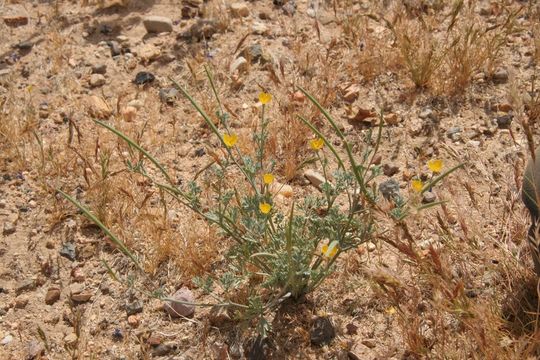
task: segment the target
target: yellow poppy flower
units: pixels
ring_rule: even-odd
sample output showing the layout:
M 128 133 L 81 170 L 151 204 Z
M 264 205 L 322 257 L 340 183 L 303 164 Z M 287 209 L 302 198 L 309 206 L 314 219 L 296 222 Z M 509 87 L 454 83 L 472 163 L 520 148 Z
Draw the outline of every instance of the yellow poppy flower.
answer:
M 427 165 L 430 171 L 434 172 L 432 173 L 440 173 L 443 167 L 443 161 L 440 159 L 432 159 L 427 162 Z
M 318 138 L 310 140 L 310 146 L 313 150 L 317 151 L 323 148 L 324 144 L 325 144 L 323 139 L 321 138 Z
M 422 181 L 423 180 L 418 179 L 414 179 L 411 181 L 411 185 L 414 191 L 420 193 L 422 190 L 424 185 Z
M 259 95 L 259 101 L 264 105 L 269 103 L 272 99 L 272 95 L 268 93 L 264 92 L 261 92 Z
M 225 133 L 224 135 L 223 133 L 223 141 L 228 148 L 230 148 L 234 146 L 237 143 L 238 137 L 236 134 L 229 134 Z
M 274 175 L 270 173 L 265 173 L 263 176 L 263 180 L 264 184 L 269 185 L 274 181 Z
M 332 244 L 329 246 L 326 244 L 322 246 L 321 251 L 324 256 L 328 258 L 333 258 L 336 254 L 339 248 L 339 245 L 336 244 L 332 246 Z
M 269 214 L 272 208 L 273 207 L 269 204 L 265 202 L 263 202 L 259 204 L 259 209 L 262 214 Z
M 394 315 L 396 312 L 396 308 L 392 306 L 388 308 L 385 311 L 386 313 L 390 315 Z

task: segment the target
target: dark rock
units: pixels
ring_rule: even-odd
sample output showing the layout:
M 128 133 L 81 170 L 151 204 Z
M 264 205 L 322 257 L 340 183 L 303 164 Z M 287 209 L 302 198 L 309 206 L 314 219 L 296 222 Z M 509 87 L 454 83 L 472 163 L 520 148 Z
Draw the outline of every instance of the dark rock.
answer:
M 383 167 L 383 172 L 386 176 L 390 177 L 394 175 L 399 172 L 399 166 L 384 164 Z
M 317 346 L 322 346 L 330 343 L 334 339 L 336 335 L 334 327 L 332 323 L 328 317 L 317 317 L 314 322 L 313 326 L 310 332 L 311 343 Z
M 107 44 L 109 47 L 111 52 L 111 56 L 113 57 L 121 55 L 122 51 L 122 50 L 119 43 L 116 41 L 108 41 Z
M 143 306 L 142 302 L 136 300 L 131 302 L 125 304 L 125 306 L 126 312 L 128 316 L 143 312 Z
M 72 261 L 75 261 L 77 256 L 76 252 L 76 248 L 75 244 L 71 242 L 67 242 L 67 243 L 62 244 L 62 247 L 60 251 L 60 255 Z
M 492 79 L 495 84 L 503 84 L 508 82 L 509 76 L 508 71 L 505 69 L 499 69 L 493 73 Z
M 135 78 L 133 82 L 138 85 L 143 85 L 151 83 L 155 80 L 155 76 L 152 73 L 148 72 L 140 72 L 138 73 L 137 73 Z
M 92 73 L 97 74 L 105 74 L 107 70 L 107 68 L 106 64 L 99 64 L 92 66 Z
M 396 196 L 399 196 L 400 188 L 399 184 L 397 180 L 393 178 L 391 178 L 379 184 L 379 191 L 383 196 L 385 199 L 389 200 Z
M 117 328 L 116 327 L 113 331 L 112 336 L 114 341 L 118 341 L 122 340 L 124 336 L 121 329 Z
M 22 41 L 15 45 L 16 48 L 23 51 L 27 51 L 31 50 L 34 44 L 32 42 L 28 41 Z
M 513 115 L 511 114 L 504 114 L 506 115 L 498 116 L 496 117 L 496 121 L 499 128 L 504 129 L 509 129 L 513 120 Z
M 205 155 L 205 150 L 204 148 L 200 148 L 195 150 L 195 156 L 197 157 L 201 157 Z

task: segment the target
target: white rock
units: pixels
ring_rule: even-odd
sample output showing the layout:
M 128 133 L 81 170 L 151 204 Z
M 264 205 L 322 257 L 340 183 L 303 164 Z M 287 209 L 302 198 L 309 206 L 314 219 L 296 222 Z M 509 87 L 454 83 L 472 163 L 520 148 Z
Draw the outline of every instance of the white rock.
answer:
M 172 20 L 169 18 L 161 16 L 148 16 L 143 19 L 143 24 L 148 33 L 153 33 L 172 32 L 173 28 Z
M 0 342 L 1 345 L 7 345 L 12 342 L 13 338 L 13 336 L 12 335 L 8 335 L 4 337 Z

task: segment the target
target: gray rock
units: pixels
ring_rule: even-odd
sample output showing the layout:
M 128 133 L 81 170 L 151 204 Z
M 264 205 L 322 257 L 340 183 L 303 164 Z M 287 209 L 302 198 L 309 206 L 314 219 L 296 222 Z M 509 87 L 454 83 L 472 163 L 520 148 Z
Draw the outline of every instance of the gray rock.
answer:
M 15 290 L 17 295 L 21 294 L 21 293 L 33 290 L 36 286 L 35 280 L 33 279 L 27 279 L 18 283 L 16 288 Z
M 126 312 L 128 316 L 137 314 L 142 312 L 143 310 L 143 306 L 142 302 L 135 300 L 136 301 L 128 302 L 125 306 Z
M 37 358 L 41 358 L 45 350 L 43 344 L 35 339 L 32 339 L 27 345 L 27 354 L 26 359 L 29 360 L 35 359 Z
M 173 28 L 172 19 L 162 16 L 148 16 L 143 19 L 143 24 L 145 28 L 148 33 L 155 33 L 172 32 Z
M 152 349 L 152 356 L 155 357 L 159 357 L 168 355 L 168 354 L 174 350 L 174 346 L 173 346 L 169 344 L 159 344 L 159 345 Z
M 435 122 L 438 121 L 438 117 L 435 114 L 431 108 L 425 108 L 419 113 L 419 117 L 424 120 L 428 120 L 427 119 L 431 120 Z
M 308 179 L 311 184 L 319 189 L 321 189 L 322 184 L 326 182 L 326 180 L 323 175 L 311 169 L 307 169 L 303 174 L 306 179 Z
M 76 252 L 76 248 L 75 244 L 71 242 L 68 242 L 63 244 L 61 249 L 59 253 L 62 256 L 67 258 L 72 261 L 75 261 L 77 256 Z
M 400 187 L 398 182 L 395 178 L 391 178 L 379 184 L 379 192 L 382 194 L 385 199 L 389 200 L 395 197 L 395 196 L 399 196 L 400 191 Z
M 506 115 L 498 116 L 496 118 L 497 126 L 502 129 L 506 129 L 510 128 L 514 116 L 511 114 L 504 114 Z
M 433 192 L 429 191 L 427 191 L 423 193 L 423 196 L 422 203 L 428 204 L 426 203 L 431 203 L 435 202 L 436 198 L 436 196 Z
M 259 44 L 252 44 L 242 50 L 241 55 L 242 56 L 253 63 L 255 63 L 262 59 L 263 54 L 263 50 L 261 45 Z
M 178 98 L 178 91 L 176 88 L 172 87 L 170 88 L 164 88 L 160 89 L 159 94 L 160 100 L 164 103 L 169 104 L 173 104 Z

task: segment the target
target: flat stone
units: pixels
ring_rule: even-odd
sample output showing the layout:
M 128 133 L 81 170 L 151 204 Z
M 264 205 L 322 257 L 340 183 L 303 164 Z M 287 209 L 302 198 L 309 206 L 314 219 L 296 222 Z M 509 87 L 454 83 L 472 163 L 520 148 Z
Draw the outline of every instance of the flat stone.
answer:
M 62 248 L 59 252 L 60 255 L 72 261 L 75 261 L 77 256 L 76 252 L 76 248 L 75 244 L 71 242 L 67 242 L 67 243 L 62 244 Z
M 148 16 L 143 19 L 143 24 L 145 28 L 148 33 L 155 33 L 172 32 L 173 28 L 172 19 L 162 16 Z
M 5 24 L 11 27 L 18 27 L 23 26 L 28 24 L 29 20 L 27 16 L 21 15 L 14 15 L 10 16 L 5 16 L 3 17 L 4 21 Z
M 19 295 L 15 300 L 14 307 L 17 309 L 24 309 L 28 303 L 29 301 L 29 300 L 28 296 L 23 295 Z
M 268 33 L 269 29 L 266 25 L 260 22 L 254 22 L 252 26 L 252 33 L 255 34 L 259 35 L 263 35 Z
M 36 286 L 35 280 L 33 279 L 27 279 L 18 283 L 16 288 L 15 291 L 17 295 L 21 294 L 21 293 L 33 290 Z
M 112 110 L 104 99 L 95 95 L 93 95 L 88 98 L 86 102 L 89 115 L 95 117 L 99 119 L 106 119 L 112 115 Z
M 425 203 L 431 203 L 435 202 L 436 198 L 436 196 L 433 192 L 429 191 L 425 191 L 427 192 L 424 192 L 422 202 Z
M 321 189 L 321 185 L 326 182 L 326 181 L 323 175 L 311 169 L 307 169 L 303 174 L 305 178 L 309 180 L 311 184 L 319 189 Z

